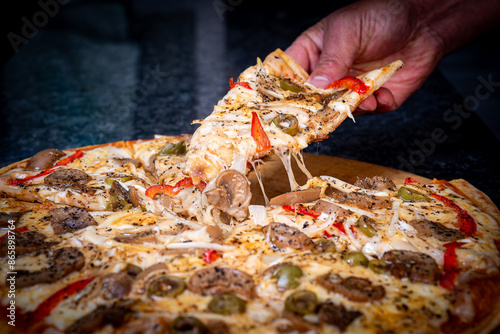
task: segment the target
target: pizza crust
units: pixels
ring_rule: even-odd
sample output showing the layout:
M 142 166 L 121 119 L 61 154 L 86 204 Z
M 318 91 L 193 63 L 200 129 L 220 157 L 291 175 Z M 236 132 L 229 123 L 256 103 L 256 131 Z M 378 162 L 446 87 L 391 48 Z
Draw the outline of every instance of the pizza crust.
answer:
M 273 52 L 269 54 L 266 58 L 264 62 L 270 71 L 273 75 L 279 76 L 291 79 L 295 81 L 304 83 L 308 80 L 309 74 L 293 59 L 280 49 L 278 49 Z M 272 58 L 279 58 L 283 61 L 273 61 Z
M 465 283 L 465 289 L 460 293 L 465 293 L 471 296 L 475 311 L 474 320 L 470 323 L 463 323 L 457 316 L 452 316 L 447 322 L 442 329 L 444 333 L 481 334 L 497 333 L 500 329 L 500 287 L 498 283 L 500 279 L 500 274 L 486 277 L 479 276 L 472 278 L 469 282 Z
M 463 179 L 456 179 L 449 182 L 456 187 L 461 191 L 478 207 L 483 211 L 495 218 L 495 219 L 500 226 L 500 211 L 493 201 L 483 192 L 475 187 L 467 181 Z
M 500 332 L 500 287 L 498 287 L 498 281 L 500 280 L 500 276 L 497 275 L 495 280 L 489 284 L 490 288 L 487 292 L 489 298 L 485 298 L 485 294 L 481 294 L 476 302 L 481 303 L 488 303 L 482 307 L 489 309 L 489 315 L 481 321 L 478 325 L 468 329 L 465 333 L 485 333 L 483 334 Z M 494 218 L 500 226 L 500 211 L 490 197 L 467 181 L 463 179 L 456 179 L 449 182 L 454 186 L 464 193 L 477 207 Z M 483 298 L 482 302 L 479 298 Z

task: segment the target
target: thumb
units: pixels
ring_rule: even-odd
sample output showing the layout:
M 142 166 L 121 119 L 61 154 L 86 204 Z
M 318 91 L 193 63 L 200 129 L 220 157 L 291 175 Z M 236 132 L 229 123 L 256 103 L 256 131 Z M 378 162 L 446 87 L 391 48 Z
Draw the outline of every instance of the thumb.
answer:
M 316 65 L 312 70 L 309 81 L 313 85 L 319 88 L 326 88 L 330 83 L 347 75 L 351 68 L 358 50 L 356 43 L 360 39 L 355 37 L 356 33 L 355 29 L 352 29 L 352 24 L 348 24 L 344 18 L 336 17 L 338 16 L 333 14 L 324 19 L 324 33 L 323 37 L 322 50 Z

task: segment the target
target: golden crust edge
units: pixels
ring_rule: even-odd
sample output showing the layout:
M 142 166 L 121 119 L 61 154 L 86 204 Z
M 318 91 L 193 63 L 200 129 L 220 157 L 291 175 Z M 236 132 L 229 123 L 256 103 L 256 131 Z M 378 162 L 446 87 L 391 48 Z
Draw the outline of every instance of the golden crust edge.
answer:
M 286 71 L 281 71 L 283 77 L 289 76 L 293 79 L 297 79 L 294 77 L 297 76 L 304 82 L 309 78 L 309 74 L 292 58 L 279 48 L 266 56 L 264 62 L 265 64 L 269 64 L 271 66 L 273 62 L 269 60 L 273 57 L 278 57 L 283 61 L 284 65 L 288 66 L 292 73 L 291 74 Z
M 455 179 L 448 182 L 461 191 L 482 211 L 493 217 L 500 226 L 500 211 L 495 203 L 491 199 L 490 197 L 467 181 L 463 179 Z M 488 316 L 475 326 L 467 329 L 461 334 L 486 334 L 500 332 L 500 295 L 497 295 L 493 305 L 492 306 L 492 310 Z
M 488 214 L 494 218 L 500 226 L 500 211 L 494 202 L 490 198 L 490 197 L 467 181 L 463 179 L 456 179 L 449 182 L 456 187 L 461 191 L 479 208 L 484 212 Z

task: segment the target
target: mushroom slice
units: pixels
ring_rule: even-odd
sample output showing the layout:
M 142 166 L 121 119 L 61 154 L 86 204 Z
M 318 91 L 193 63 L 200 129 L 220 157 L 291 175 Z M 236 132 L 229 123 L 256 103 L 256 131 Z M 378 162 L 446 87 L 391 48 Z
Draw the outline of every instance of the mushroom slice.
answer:
M 365 189 L 374 190 L 381 190 L 379 191 L 387 190 L 394 191 L 396 190 L 396 186 L 393 181 L 389 178 L 381 176 L 375 176 L 372 178 L 367 177 L 363 178 L 359 178 L 358 176 L 356 183 L 355 181 L 354 185 Z
M 307 189 L 289 192 L 280 195 L 275 197 L 270 200 L 269 205 L 281 206 L 284 205 L 293 205 L 301 203 L 306 203 L 314 201 L 320 198 L 321 188 L 317 187 Z
M 235 170 L 229 169 L 220 173 L 215 182 L 215 188 L 205 192 L 208 202 L 229 215 L 234 217 L 238 220 L 243 220 L 247 215 L 249 204 L 252 196 L 249 183 L 246 177 L 241 173 Z
M 131 186 L 126 189 L 123 187 L 121 183 L 116 180 L 114 180 L 109 191 L 111 198 L 108 204 L 106 209 L 109 209 L 111 211 L 118 211 L 131 207 L 139 207 L 141 200 L 137 190 L 135 187 Z
M 55 250 L 53 255 L 51 263 L 49 267 L 36 271 L 17 270 L 16 287 L 22 288 L 31 286 L 42 283 L 52 283 L 57 281 L 73 272 L 81 269 L 85 263 L 84 255 L 77 249 L 73 247 L 66 247 Z
M 342 332 L 355 320 L 363 314 L 359 311 L 353 310 L 349 310 L 345 308 L 342 304 L 335 304 L 329 301 L 319 305 L 318 309 L 319 309 L 318 313 L 319 319 L 321 323 L 327 323 L 338 327 Z
M 141 163 L 139 160 L 130 158 L 114 158 L 114 160 L 118 162 L 122 165 L 126 165 L 124 164 L 130 163 L 136 167 L 137 168 L 141 167 L 142 164 Z
M 349 300 L 360 302 L 369 302 L 382 299 L 386 294 L 385 288 L 381 285 L 373 285 L 372 282 L 364 278 L 353 276 L 342 278 L 338 275 L 332 272 L 331 272 L 317 278 L 318 284 L 331 291 L 339 293 Z
M 139 207 L 141 203 L 141 199 L 137 190 L 134 186 L 129 186 L 129 191 L 128 193 L 130 202 L 131 202 L 133 207 Z
M 338 205 L 326 200 L 320 200 L 318 201 L 317 201 L 313 208 L 313 210 L 325 213 L 329 215 L 334 212 L 335 212 L 337 216 L 337 219 L 341 219 L 346 217 L 350 215 L 352 212 L 339 206 Z
M 315 325 L 307 321 L 301 316 L 293 313 L 285 309 L 283 312 L 281 317 L 274 322 L 278 333 L 314 333 L 318 331 Z
M 40 232 L 34 231 L 29 231 L 22 233 L 15 233 L 16 238 L 14 239 L 15 245 L 16 256 L 25 254 L 46 249 L 58 243 L 54 241 L 46 241 L 46 236 Z M 0 256 L 6 256 L 8 252 L 8 239 L 4 238 L 0 244 Z
M 389 263 L 387 270 L 394 276 L 399 279 L 407 278 L 412 282 L 419 282 L 428 284 L 432 284 L 436 283 L 441 275 L 441 272 L 435 260 L 429 255 L 422 253 L 405 250 L 391 250 L 386 252 L 385 252 L 381 259 Z
M 66 154 L 58 149 L 47 149 L 39 152 L 34 155 L 29 161 L 25 169 L 32 171 L 36 171 L 45 170 L 53 166 L 54 162 Z
M 11 212 L 0 212 L 0 228 L 3 228 L 8 227 L 13 223 L 16 225 L 18 223 L 19 219 L 25 212 L 23 211 L 17 212 L 19 211 L 13 211 Z
M 195 294 L 206 295 L 217 295 L 229 293 L 234 293 L 248 299 L 252 298 L 254 294 L 255 285 L 251 276 L 237 269 L 225 267 L 212 267 L 199 270 L 192 275 L 188 282 L 188 289 Z
M 81 208 L 75 207 L 64 207 L 60 208 L 49 210 L 51 225 L 55 234 L 62 234 L 74 231 L 74 230 L 86 228 L 86 227 L 98 225 L 94 218 L 85 210 Z
M 125 334 L 142 334 L 146 333 L 151 334 L 161 334 L 168 333 L 168 323 L 166 319 L 160 316 L 154 316 L 142 317 L 138 317 L 130 320 L 122 325 L 119 329 L 118 333 Z
M 121 233 L 116 235 L 114 239 L 115 240 L 122 243 L 140 244 L 149 243 L 157 243 L 157 242 L 154 231 L 152 230 L 147 230 L 142 232 L 136 233 Z
M 69 334 L 84 333 L 93 333 L 108 324 L 110 324 L 115 328 L 121 326 L 126 320 L 126 315 L 130 313 L 130 310 L 122 306 L 116 306 L 114 305 L 110 306 L 100 305 L 91 312 L 76 320 L 73 324 L 66 328 L 65 333 Z
M 70 188 L 75 190 L 84 191 L 90 191 L 86 188 L 86 184 L 91 181 L 91 177 L 86 173 L 80 170 L 68 168 L 69 169 L 60 169 L 45 177 L 44 182 L 46 186 L 58 188 Z
M 435 238 L 443 242 L 450 242 L 465 238 L 465 235 L 458 229 L 448 228 L 441 224 L 436 222 L 430 221 L 426 219 L 419 220 L 412 220 L 407 223 L 416 229 L 420 237 Z
M 131 290 L 133 282 L 133 278 L 125 272 L 118 273 L 112 273 L 105 275 L 102 279 L 102 287 L 103 297 L 106 299 L 116 299 L 121 298 L 127 295 Z
M 272 222 L 268 227 L 269 240 L 273 246 L 279 249 L 284 249 L 288 247 L 298 250 L 307 250 L 311 249 L 314 245 L 313 241 L 304 233 L 297 229 L 291 226 L 281 223 Z
M 331 197 L 340 203 L 355 207 L 364 210 L 374 210 L 389 209 L 392 205 L 390 201 L 386 198 L 381 198 L 360 193 L 354 192 L 343 194 L 332 194 Z
M 218 241 L 222 241 L 224 238 L 224 234 L 223 232 L 218 225 L 214 224 L 212 225 L 208 225 L 207 228 L 207 233 L 211 236 L 213 240 Z

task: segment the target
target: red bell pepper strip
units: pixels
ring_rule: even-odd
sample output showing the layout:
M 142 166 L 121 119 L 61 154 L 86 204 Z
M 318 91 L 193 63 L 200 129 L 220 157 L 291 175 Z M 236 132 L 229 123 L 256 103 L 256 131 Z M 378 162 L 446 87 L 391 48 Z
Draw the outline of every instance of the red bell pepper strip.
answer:
M 465 244 L 466 243 L 454 241 L 443 245 L 446 249 L 446 251 L 444 257 L 444 270 L 447 271 L 458 271 L 457 262 L 456 249 L 460 248 L 461 246 Z
M 27 226 L 21 226 L 23 227 L 16 228 L 10 231 L 16 231 L 20 233 L 28 231 L 28 230 Z M 7 237 L 9 233 L 13 233 L 9 231 L 9 232 L 6 233 L 0 237 L 0 243 Z
M 230 78 L 229 82 L 230 90 L 234 88 L 234 87 L 238 85 L 247 89 L 253 90 L 249 84 L 250 83 L 244 82 L 237 82 L 233 83 L 233 78 Z
M 466 243 L 454 241 L 443 245 L 446 249 L 444 256 L 444 262 L 443 269 L 444 271 L 439 281 L 440 286 L 448 290 L 452 290 L 454 286 L 456 278 L 459 273 L 457 259 L 456 250 Z
M 181 190 L 195 186 L 198 190 L 203 191 L 206 186 L 205 182 L 201 181 L 196 185 L 194 185 L 192 179 L 187 177 L 177 182 L 174 186 L 170 185 L 161 184 L 152 186 L 147 189 L 145 193 L 146 196 L 152 199 L 158 194 L 161 193 L 168 195 L 169 197 L 173 197 L 177 195 Z
M 342 233 L 345 235 L 346 235 L 346 232 L 343 224 L 339 222 L 334 222 L 336 223 L 331 224 L 335 227 Z
M 207 263 L 210 263 L 215 261 L 223 255 L 219 252 L 215 250 L 209 249 L 208 248 L 204 254 L 203 261 Z
M 469 214 L 466 210 L 461 209 L 458 216 L 459 225 L 459 229 L 467 236 L 473 236 L 477 231 L 477 225 L 473 217 L 469 215 Z
M 175 195 L 179 192 L 175 193 L 174 190 L 175 186 L 167 185 L 163 184 L 159 184 L 150 187 L 146 190 L 145 195 L 150 198 L 153 199 L 157 194 L 162 193 L 167 195 L 170 197 L 176 196 Z
M 474 235 L 477 231 L 477 225 L 473 217 L 469 215 L 469 213 L 456 204 L 451 200 L 443 196 L 435 194 L 431 194 L 430 197 L 431 197 L 442 202 L 447 206 L 456 211 L 457 211 L 457 216 L 459 224 L 459 228 L 461 232 L 463 232 L 466 236 L 470 237 Z
M 404 182 L 404 186 L 405 185 L 413 183 L 419 183 L 419 180 L 409 177 L 407 177 Z
M 300 205 L 296 205 L 292 206 L 288 205 L 283 205 L 282 208 L 287 211 L 292 212 L 294 212 L 302 215 L 306 215 L 310 216 L 314 218 L 318 218 L 321 214 L 322 213 L 307 208 Z
M 73 154 L 63 159 L 62 159 L 53 166 L 54 167 L 63 166 L 61 165 L 66 165 L 78 158 L 84 157 L 83 156 L 84 154 L 80 149 Z
M 354 91 L 359 94 L 363 94 L 367 92 L 369 88 L 363 81 L 353 76 L 348 76 L 341 79 L 337 80 L 333 82 L 329 85 L 328 84 L 327 89 L 334 88 L 346 88 L 351 90 Z
M 439 281 L 439 285 L 444 288 L 448 290 L 453 290 L 456 279 L 458 275 L 458 273 L 456 272 L 444 272 L 440 278 Z
M 24 183 L 36 178 L 48 175 L 52 173 L 56 170 L 57 167 L 61 166 L 66 165 L 75 160 L 76 159 L 81 158 L 84 154 L 80 149 L 73 154 L 63 159 L 58 162 L 53 166 L 43 171 L 38 174 L 21 179 L 11 180 L 10 179 L 9 184 L 14 185 L 16 185 Z
M 332 236 L 328 231 L 324 230 L 323 233 L 326 238 L 331 238 Z
M 268 137 L 264 130 L 256 113 L 257 112 L 252 112 L 251 135 L 257 143 L 257 147 L 256 151 L 259 152 L 270 150 L 272 146 Z
M 90 277 L 92 278 L 83 279 L 70 284 L 67 286 L 59 290 L 53 294 L 39 305 L 34 311 L 29 314 L 30 323 L 33 325 L 41 321 L 51 313 L 53 309 L 57 307 L 60 302 L 68 297 L 77 293 L 90 283 L 95 277 Z
M 447 206 L 453 209 L 454 210 L 460 210 L 460 207 L 457 205 L 451 200 L 443 196 L 436 194 L 431 194 L 430 197 L 434 198 L 442 202 Z
M 356 239 L 358 238 L 358 237 L 353 225 L 352 226 L 351 224 L 350 229 Z

